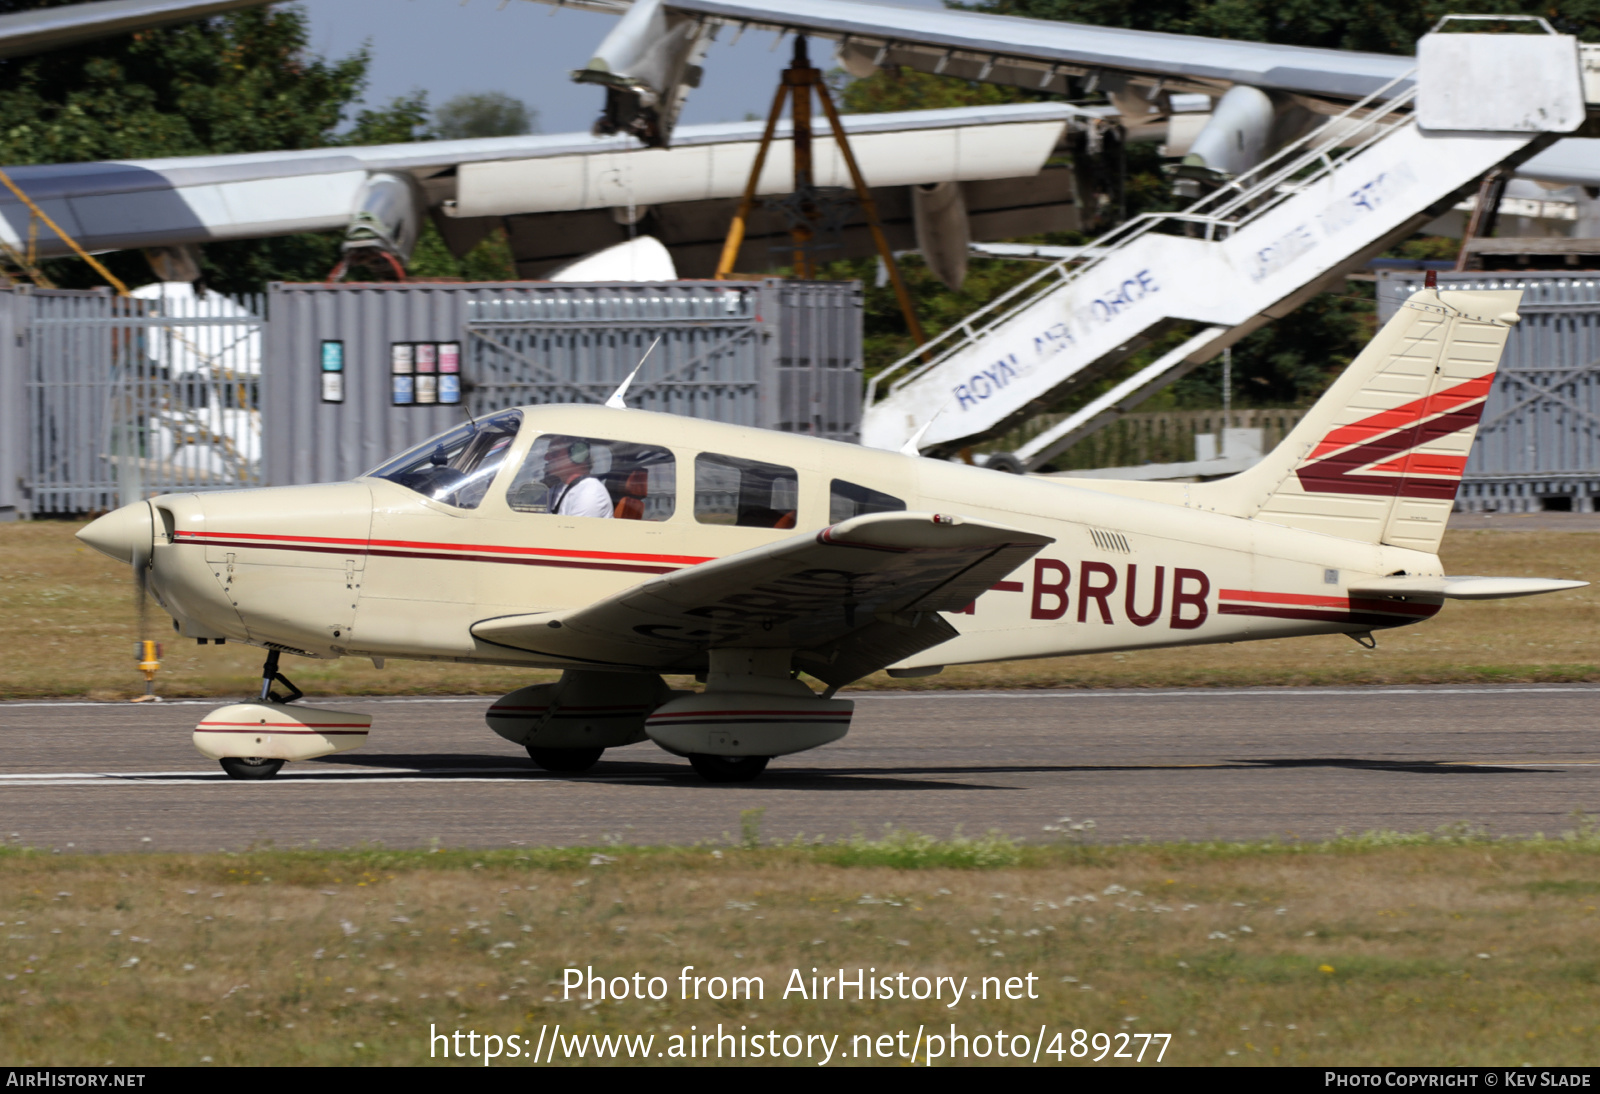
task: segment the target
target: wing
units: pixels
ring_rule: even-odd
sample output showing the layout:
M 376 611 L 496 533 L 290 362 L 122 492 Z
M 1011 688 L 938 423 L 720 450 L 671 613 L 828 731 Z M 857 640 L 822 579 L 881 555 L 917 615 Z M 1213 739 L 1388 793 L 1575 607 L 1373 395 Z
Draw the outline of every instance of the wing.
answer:
M 47 51 L 110 36 L 135 32 L 178 22 L 197 20 L 240 9 L 262 6 L 272 0 L 101 0 L 101 2 L 73 4 L 0 16 L 0 57 L 12 57 Z
M 632 177 L 633 196 L 640 206 L 715 201 L 727 204 L 725 212 L 707 216 L 720 233 L 744 188 L 764 122 L 686 126 L 678 130 L 673 150 L 644 149 L 584 132 L 108 162 L 24 165 L 7 169 L 18 186 L 83 247 L 93 250 L 164 246 L 347 228 L 371 175 L 409 174 L 419 181 L 411 213 L 420 220 L 430 208 L 446 212 L 439 223 L 449 245 L 471 248 L 501 216 L 538 216 L 537 245 L 527 258 L 543 271 L 593 250 L 597 224 L 610 224 L 612 198 L 586 187 L 551 186 L 551 178 L 604 177 L 608 171 Z M 1069 121 L 1091 113 L 1063 104 L 1031 103 L 849 117 L 846 127 L 858 160 L 879 189 L 945 181 L 977 183 L 966 199 L 983 238 L 1022 231 L 1018 224 L 1059 223 L 1071 207 L 1070 172 L 1042 171 Z M 13 195 L 0 189 L 0 237 L 18 247 L 29 238 L 30 212 Z M 819 136 L 814 153 L 819 185 L 847 182 L 832 139 Z M 32 245 L 46 258 L 73 253 L 65 242 L 43 227 Z M 691 249 L 706 241 L 694 230 L 664 232 L 668 247 Z M 783 175 L 769 165 L 761 193 L 784 191 Z M 139 217 L 110 214 L 130 203 L 139 207 Z
M 496 618 L 477 623 L 471 633 L 486 642 L 589 663 L 645 666 L 659 670 L 696 671 L 712 647 L 795 649 L 797 666 L 830 684 L 843 684 L 956 636 L 958 632 L 935 612 L 960 610 L 1051 541 L 1050 537 L 987 522 L 928 513 L 891 513 L 866 516 L 654 578 L 590 606 L 566 612 Z

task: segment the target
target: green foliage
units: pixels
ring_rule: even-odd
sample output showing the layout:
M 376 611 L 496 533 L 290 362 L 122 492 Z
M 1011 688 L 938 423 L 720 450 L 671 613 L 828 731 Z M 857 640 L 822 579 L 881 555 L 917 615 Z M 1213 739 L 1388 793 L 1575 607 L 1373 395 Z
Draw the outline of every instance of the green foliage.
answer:
M 1233 407 L 1302 407 L 1314 402 L 1359 353 L 1375 332 L 1375 311 L 1370 297 L 1326 292 L 1240 341 L 1233 349 Z M 1220 358 L 1193 371 L 1140 409 L 1206 409 L 1220 406 L 1222 363 Z
M 883 68 L 864 79 L 850 80 L 840 69 L 829 73 L 829 82 L 842 113 L 876 113 L 938 109 L 1019 102 L 1038 101 L 1047 97 L 1012 87 L 970 81 L 895 67 Z
M 538 114 L 520 100 L 499 91 L 458 95 L 443 103 L 435 113 L 434 132 L 439 139 L 458 139 L 521 135 L 538 132 Z
M 898 263 L 926 337 L 932 338 L 1038 270 L 1037 264 L 993 259 L 972 259 L 961 291 L 951 291 L 935 278 L 918 255 L 901 256 Z M 819 277 L 826 280 L 860 280 L 864 286 L 864 356 L 868 378 L 915 348 L 907 329 L 894 291 L 890 283 L 878 284 L 878 261 L 875 257 L 835 261 L 821 265 Z
M 364 50 L 332 63 L 306 54 L 307 25 L 305 13 L 293 9 L 251 11 L 94 42 L 43 54 L 0 61 L 0 163 L 43 163 L 245 152 L 324 145 L 364 82 L 368 58 Z M 0 12 L 38 5 L 0 2 Z
M 362 110 L 357 116 L 355 124 L 339 143 L 350 145 L 367 145 L 416 142 L 434 139 L 434 135 L 429 126 L 429 110 L 426 91 L 415 90 L 409 94 L 396 97 L 385 107 Z
M 408 274 L 417 279 L 460 279 L 466 281 L 499 281 L 514 280 L 518 278 L 505 231 L 497 228 L 459 260 L 450 253 L 431 219 L 426 224 L 408 265 Z
M 0 163 L 23 164 L 240 153 L 429 139 L 430 112 L 424 92 L 403 96 L 382 107 L 360 110 L 348 134 L 337 134 L 364 87 L 370 57 L 365 49 L 332 61 L 308 53 L 308 16 L 297 8 L 250 11 L 103 40 L 33 56 L 0 61 Z M 271 280 L 315 280 L 325 277 L 340 257 L 338 232 L 208 244 L 203 249 L 203 269 L 208 286 L 227 293 L 258 292 Z M 78 259 L 56 259 L 42 264 L 53 283 L 68 288 L 97 287 L 102 279 Z M 118 252 L 101 260 L 130 287 L 150 282 L 154 276 L 139 252 Z M 52 6 L 20 0 L 0 0 L 0 13 Z M 499 268 L 491 245 L 485 252 Z
M 1426 0 L 1411 4 L 1381 4 L 1366 0 L 1330 4 L 1327 0 L 978 0 L 949 6 L 989 13 L 1191 35 L 1359 51 L 1411 54 L 1417 39 L 1446 14 L 1463 10 L 1463 6 L 1450 0 Z M 1542 15 L 1561 31 L 1594 41 L 1600 34 L 1600 0 L 1481 0 L 1465 7 L 1473 13 Z

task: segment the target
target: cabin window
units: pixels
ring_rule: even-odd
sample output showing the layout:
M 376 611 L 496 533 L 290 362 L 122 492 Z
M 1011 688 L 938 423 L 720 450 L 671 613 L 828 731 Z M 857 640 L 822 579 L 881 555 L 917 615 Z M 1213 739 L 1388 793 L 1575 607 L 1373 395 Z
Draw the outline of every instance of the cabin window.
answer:
M 725 455 L 702 453 L 695 460 L 695 517 L 698 523 L 788 529 L 795 528 L 798 499 L 798 476 L 793 468 Z
M 829 523 L 834 524 L 854 517 L 877 513 L 906 511 L 907 507 L 903 500 L 867 487 L 834 478 L 830 486 Z
M 521 512 L 595 518 L 652 521 L 666 521 L 676 512 L 676 460 L 669 450 L 656 446 L 588 437 L 548 434 L 538 437 L 507 490 L 507 502 L 511 509 Z
M 392 481 L 440 502 L 462 509 L 477 508 L 504 461 L 523 419 L 519 411 L 508 411 L 454 428 L 411 449 L 371 472 L 371 476 Z

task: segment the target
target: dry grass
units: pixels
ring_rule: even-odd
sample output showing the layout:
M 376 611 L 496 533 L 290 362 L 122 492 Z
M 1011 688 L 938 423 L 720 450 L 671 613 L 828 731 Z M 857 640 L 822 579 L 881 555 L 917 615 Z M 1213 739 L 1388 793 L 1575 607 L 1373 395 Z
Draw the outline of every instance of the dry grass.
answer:
M 1570 593 L 1478 604 L 1452 603 L 1434 621 L 1381 635 L 1379 649 L 1371 653 L 1338 636 L 953 668 L 937 677 L 895 682 L 880 674 L 857 686 L 873 688 L 1104 687 L 1600 680 L 1600 589 L 1591 587 Z M 59 696 L 126 697 L 143 689 L 133 663 L 134 607 L 125 568 L 78 544 L 72 537 L 78 523 L 37 522 L 0 525 L 0 640 L 7 651 L 0 698 Z M 321 662 L 292 659 L 285 669 L 312 694 L 498 694 L 554 675 L 488 667 L 393 662 L 382 672 L 361 659 Z M 1448 535 L 1443 558 L 1452 573 L 1594 578 L 1600 574 L 1600 534 L 1467 531 Z M 220 649 L 170 641 L 158 687 L 167 696 L 236 695 L 251 689 L 259 669 L 260 651 L 232 645 Z M 166 623 L 158 609 L 151 613 L 159 628 Z
M 416 853 L 263 851 L 238 855 L 55 856 L 15 852 L 1 857 L 0 1057 L 12 1064 L 428 1063 L 428 1026 L 527 1036 L 560 1022 L 566 1034 L 655 1033 L 659 1051 L 692 1025 L 806 1034 L 880 1034 L 957 1026 L 959 1032 L 1171 1032 L 1167 1064 L 1595 1065 L 1600 1059 L 1600 959 L 1595 956 L 1600 842 L 1591 835 L 1564 842 L 1365 838 L 1314 848 L 1255 846 L 1021 848 L 1002 839 L 940 845 L 914 839 L 813 849 L 744 847 Z M 933 1002 L 805 1002 L 781 997 L 793 967 L 930 976 L 1038 976 L 1037 1001 L 964 1001 L 953 1011 Z M 672 987 L 665 1003 L 562 1000 L 563 968 L 592 966 L 604 975 L 662 975 Z M 762 975 L 764 1001 L 677 1001 L 681 966 L 706 976 Z

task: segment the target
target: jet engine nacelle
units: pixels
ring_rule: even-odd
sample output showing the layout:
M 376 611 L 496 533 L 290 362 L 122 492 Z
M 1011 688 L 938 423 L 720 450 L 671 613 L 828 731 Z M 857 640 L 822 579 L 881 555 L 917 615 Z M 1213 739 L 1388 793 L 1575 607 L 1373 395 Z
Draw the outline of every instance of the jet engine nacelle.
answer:
M 572 73 L 577 82 L 601 84 L 607 90 L 604 112 L 595 125 L 596 136 L 627 132 L 653 147 L 669 147 L 673 127 L 690 89 L 700 84 L 702 61 L 710 43 L 708 22 L 668 10 L 660 0 L 638 0 L 604 39 L 584 69 Z
M 345 251 L 367 248 L 375 248 L 393 255 L 403 264 L 407 262 L 420 236 L 427 204 L 417 182 L 409 173 L 384 171 L 370 174 L 359 192 L 343 246 Z
M 971 240 L 969 220 L 962 184 L 957 181 L 948 180 L 938 183 L 912 186 L 913 218 L 917 244 L 930 271 L 951 290 L 959 291 L 964 281 Z
M 657 675 L 568 670 L 557 683 L 522 687 L 498 699 L 485 714 L 488 726 L 497 734 L 513 743 L 535 749 L 580 749 L 617 747 L 646 740 L 645 717 L 675 694 Z
M 807 694 L 776 694 L 770 691 L 750 692 L 712 691 L 675 698 L 650 714 L 645 729 L 650 738 L 667 751 L 684 756 L 771 757 L 813 749 L 846 736 L 855 708 L 852 701 L 820 698 L 802 684 L 795 685 Z

